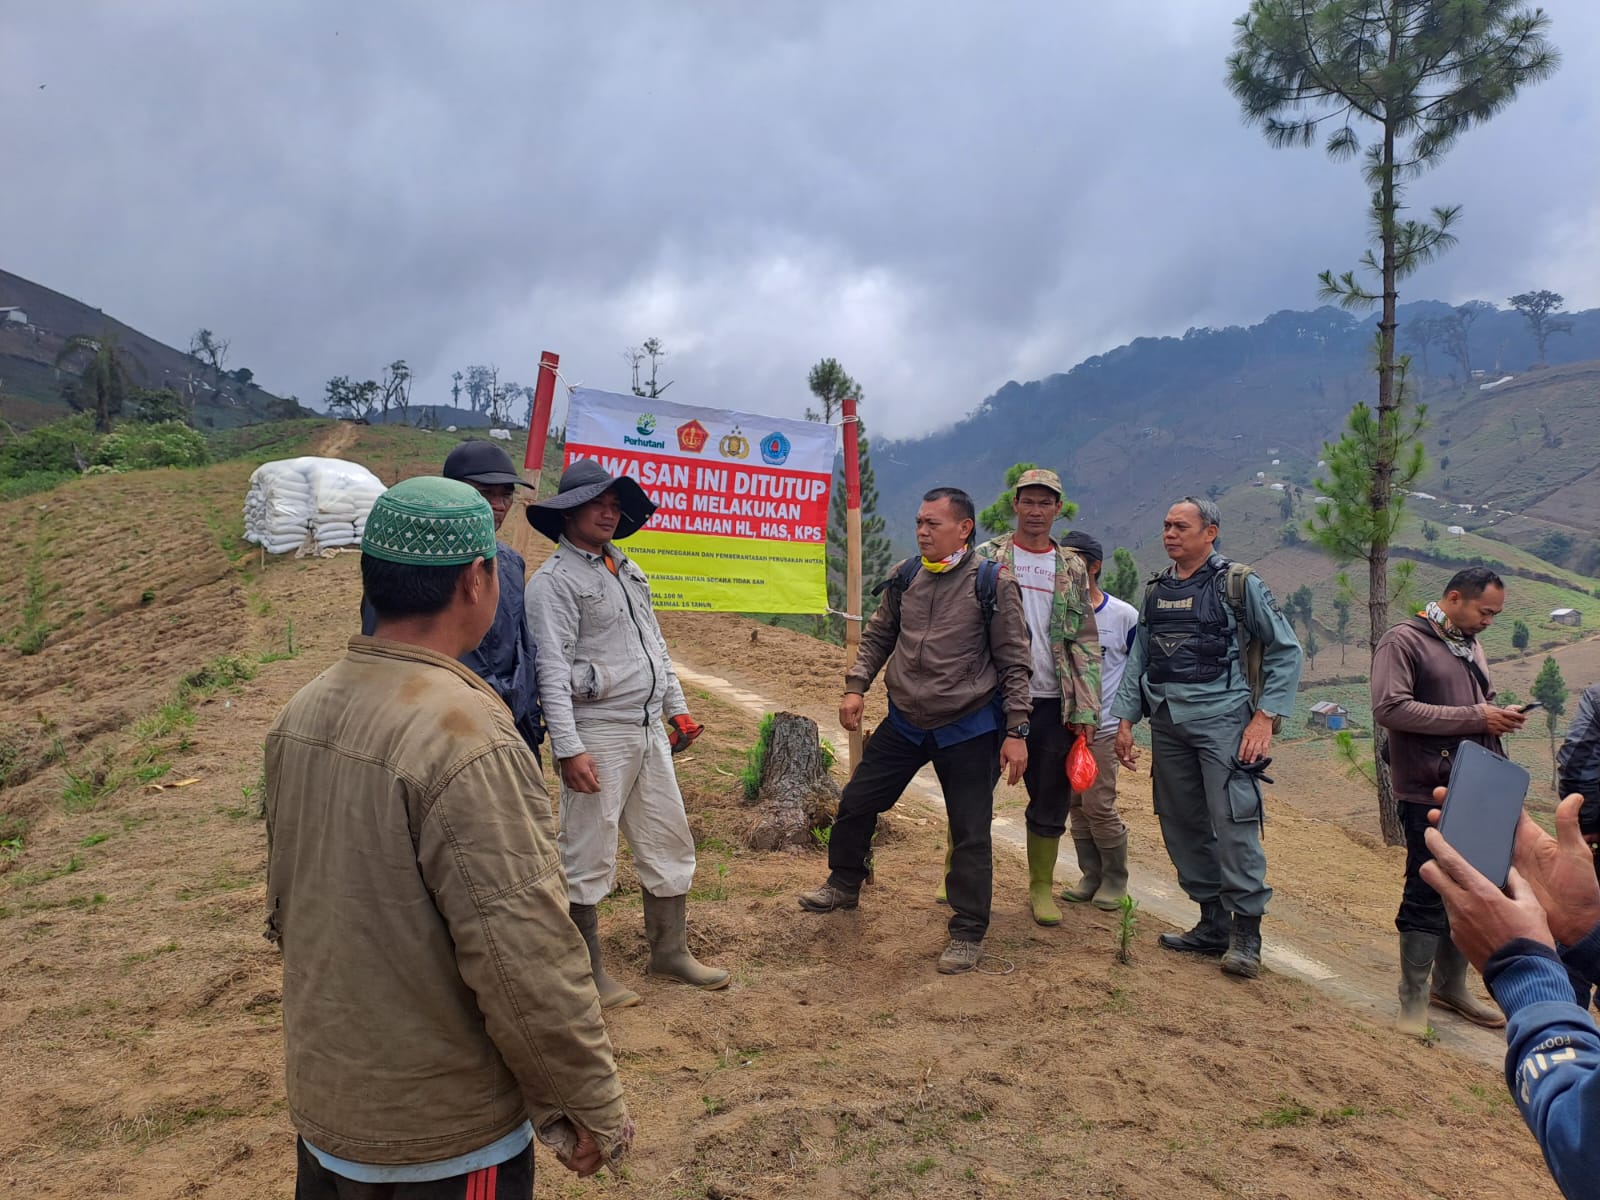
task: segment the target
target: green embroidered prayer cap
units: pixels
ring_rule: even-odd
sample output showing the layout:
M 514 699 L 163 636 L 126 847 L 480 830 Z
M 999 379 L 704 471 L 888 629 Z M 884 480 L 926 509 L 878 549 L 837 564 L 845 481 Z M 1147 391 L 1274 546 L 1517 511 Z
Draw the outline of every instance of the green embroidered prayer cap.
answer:
M 494 559 L 497 547 L 494 515 L 488 503 L 475 489 L 465 483 L 440 477 L 417 477 L 400 482 L 377 498 L 368 516 L 361 544 L 362 553 L 393 563 L 423 566 L 465 565 L 478 558 Z

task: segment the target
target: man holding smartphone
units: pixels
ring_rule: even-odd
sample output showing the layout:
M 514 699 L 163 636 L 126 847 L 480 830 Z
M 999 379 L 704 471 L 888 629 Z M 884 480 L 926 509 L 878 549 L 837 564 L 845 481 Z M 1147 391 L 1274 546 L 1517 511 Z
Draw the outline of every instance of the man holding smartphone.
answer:
M 1433 857 L 1424 839 L 1435 788 L 1447 785 L 1456 747 L 1466 739 L 1500 754 L 1502 735 L 1522 728 L 1525 718 L 1519 709 L 1499 706 L 1487 672 L 1488 662 L 1476 639 L 1505 607 L 1505 587 L 1498 574 L 1485 567 L 1470 567 L 1454 574 L 1440 599 L 1383 635 L 1374 654 L 1371 687 L 1374 721 L 1389 733 L 1388 764 L 1407 844 L 1404 887 L 1396 921 L 1400 942 L 1399 1029 L 1418 1036 L 1426 1033 L 1429 1000 L 1489 1029 L 1503 1027 L 1506 1019 L 1497 1009 L 1478 1000 L 1466 985 L 1467 961 L 1449 937 L 1449 920 L 1438 894 L 1421 877 L 1421 867 Z

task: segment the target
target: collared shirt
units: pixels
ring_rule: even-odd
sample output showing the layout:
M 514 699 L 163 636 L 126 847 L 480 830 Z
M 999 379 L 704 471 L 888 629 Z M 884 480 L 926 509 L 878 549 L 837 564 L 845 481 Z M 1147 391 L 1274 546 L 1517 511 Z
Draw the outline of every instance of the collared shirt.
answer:
M 936 746 L 943 749 L 992 732 L 1000 728 L 1004 720 L 1003 702 L 998 691 L 990 704 L 950 723 L 931 730 L 923 729 L 913 724 L 890 700 L 888 712 L 890 722 L 908 740 L 920 746 L 931 735 Z

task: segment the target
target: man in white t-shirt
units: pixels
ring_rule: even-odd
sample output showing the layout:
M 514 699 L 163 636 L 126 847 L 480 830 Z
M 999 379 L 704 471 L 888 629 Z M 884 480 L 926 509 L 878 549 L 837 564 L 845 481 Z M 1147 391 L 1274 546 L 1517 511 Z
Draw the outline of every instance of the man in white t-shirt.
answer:
M 1053 542 L 1050 531 L 1062 510 L 1062 485 L 1056 471 L 1031 468 L 1018 478 L 1013 496 L 1017 529 L 980 545 L 977 555 L 1003 563 L 1018 581 L 1031 640 L 1032 662 L 1031 685 L 1032 711 L 1025 727 L 1029 764 L 1023 776 L 1030 800 L 1025 815 L 1030 901 L 1033 918 L 1039 925 L 1059 925 L 1062 916 L 1054 900 L 1053 872 L 1062 835 L 1066 831 L 1071 792 L 1065 773 L 1067 754 L 1079 733 L 1092 738 L 1100 720 L 1100 658 L 1087 569 L 1080 555 Z
M 1076 903 L 1091 902 L 1100 909 L 1115 910 L 1127 887 L 1127 830 L 1116 808 L 1118 765 L 1114 746 L 1118 723 L 1105 706 L 1091 748 L 1098 768 L 1096 782 L 1084 793 L 1072 793 L 1068 822 L 1082 873 L 1079 883 L 1062 891 L 1061 898 Z M 1101 590 L 1099 583 L 1103 562 L 1103 548 L 1097 540 L 1084 533 L 1074 530 L 1061 537 L 1062 546 L 1076 550 L 1086 562 L 1090 583 L 1090 594 L 1102 657 L 1101 694 L 1116 696 L 1138 628 L 1138 611 L 1130 604 Z

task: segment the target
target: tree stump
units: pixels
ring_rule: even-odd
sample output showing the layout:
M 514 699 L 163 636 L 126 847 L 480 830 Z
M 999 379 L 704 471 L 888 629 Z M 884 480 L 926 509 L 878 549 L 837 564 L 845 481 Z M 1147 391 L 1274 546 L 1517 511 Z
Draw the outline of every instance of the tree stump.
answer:
M 832 825 L 840 793 L 826 766 L 815 721 L 792 713 L 777 713 L 774 718 L 755 804 L 758 811 L 745 843 L 755 850 L 770 850 L 810 844 L 812 830 Z

